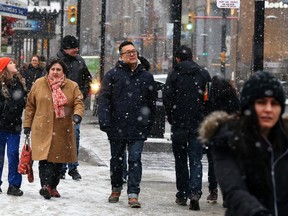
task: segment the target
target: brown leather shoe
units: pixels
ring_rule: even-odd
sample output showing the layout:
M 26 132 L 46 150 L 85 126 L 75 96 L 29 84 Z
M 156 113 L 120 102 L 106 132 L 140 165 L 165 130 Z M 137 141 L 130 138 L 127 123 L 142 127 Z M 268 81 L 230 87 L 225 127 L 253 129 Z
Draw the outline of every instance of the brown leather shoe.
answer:
M 52 188 L 51 191 L 51 197 L 53 197 L 60 198 L 61 196 L 57 189 L 56 188 Z
M 108 201 L 111 203 L 115 203 L 119 201 L 119 198 L 121 194 L 121 192 L 113 192 L 113 190 L 110 196 L 109 195 Z
M 137 198 L 129 198 L 128 201 L 129 206 L 132 208 L 141 208 L 141 204 L 139 202 Z
M 39 192 L 41 196 L 42 196 L 46 199 L 51 199 L 51 187 L 47 185 L 44 185 L 40 190 Z

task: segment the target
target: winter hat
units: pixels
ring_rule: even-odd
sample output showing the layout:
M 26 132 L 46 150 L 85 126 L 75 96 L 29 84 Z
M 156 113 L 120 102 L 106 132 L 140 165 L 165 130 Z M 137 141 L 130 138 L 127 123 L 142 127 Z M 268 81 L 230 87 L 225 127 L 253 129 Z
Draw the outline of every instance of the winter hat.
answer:
M 241 103 L 241 112 L 243 113 L 244 110 L 249 108 L 249 106 L 253 104 L 255 101 L 257 99 L 265 97 L 273 97 L 280 103 L 282 110 L 282 114 L 285 110 L 285 94 L 282 86 L 278 79 L 270 73 L 268 72 L 262 71 L 258 71 L 251 76 L 250 79 L 245 82 L 242 90 L 240 99 Z
M 4 70 L 11 60 L 11 58 L 7 57 L 2 57 L 4 58 L 0 58 L 0 72 L 1 74 L 3 70 Z
M 61 48 L 65 50 L 66 49 L 76 48 L 79 47 L 78 41 L 74 36 L 70 35 L 66 35 L 63 39 L 61 43 Z

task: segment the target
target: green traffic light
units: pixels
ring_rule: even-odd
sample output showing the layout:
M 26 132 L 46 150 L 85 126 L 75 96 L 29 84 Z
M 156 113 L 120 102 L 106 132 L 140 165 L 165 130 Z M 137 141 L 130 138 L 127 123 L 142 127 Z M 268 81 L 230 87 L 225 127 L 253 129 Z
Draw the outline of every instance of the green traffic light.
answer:
M 76 21 L 76 17 L 71 17 L 70 20 L 71 23 L 74 23 Z
M 189 30 L 192 30 L 193 26 L 191 23 L 188 23 L 186 27 L 188 31 Z

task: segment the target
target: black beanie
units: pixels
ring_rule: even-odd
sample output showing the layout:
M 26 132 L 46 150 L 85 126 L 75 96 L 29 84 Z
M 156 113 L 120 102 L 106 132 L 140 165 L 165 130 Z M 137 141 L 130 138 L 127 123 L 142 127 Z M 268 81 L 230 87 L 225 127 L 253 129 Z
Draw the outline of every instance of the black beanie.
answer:
M 255 100 L 258 99 L 265 97 L 273 97 L 279 102 L 282 109 L 282 114 L 285 110 L 285 94 L 282 86 L 278 79 L 270 73 L 268 72 L 262 71 L 258 71 L 251 76 L 250 79 L 245 82 L 241 92 L 241 99 L 240 97 L 241 105 L 241 109 L 242 113 L 247 109 L 253 104 L 254 104 Z
M 70 35 L 66 35 L 63 39 L 61 43 L 61 49 L 65 49 L 63 50 L 68 49 L 75 48 L 79 47 L 78 41 L 74 36 Z

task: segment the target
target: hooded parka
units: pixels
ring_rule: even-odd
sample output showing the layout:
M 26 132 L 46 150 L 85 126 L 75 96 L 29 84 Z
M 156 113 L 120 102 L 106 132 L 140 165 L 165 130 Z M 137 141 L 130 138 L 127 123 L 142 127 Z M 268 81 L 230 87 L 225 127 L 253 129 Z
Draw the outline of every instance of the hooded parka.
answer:
M 77 84 L 69 79 L 65 79 L 61 87 L 61 89 L 67 98 L 68 103 L 64 105 L 65 114 L 65 118 L 56 118 L 52 98 L 52 91 L 47 79 L 47 76 L 37 79 L 28 96 L 26 107 L 25 109 L 23 127 L 31 127 L 31 130 L 32 160 L 47 160 L 48 162 L 59 163 L 68 163 L 77 161 L 75 135 L 73 123 L 73 115 L 76 114 L 82 117 L 84 111 L 83 96 Z
M 101 85 L 98 110 L 100 129 L 106 132 L 109 139 L 123 139 L 146 140 L 148 135 L 150 132 L 155 117 L 157 92 L 156 87 L 152 74 L 146 71 L 140 63 L 134 72 L 132 72 L 129 66 L 121 61 L 119 61 L 114 69 L 111 70 L 106 73 Z
M 273 137 L 266 139 L 252 131 L 243 133 L 241 117 L 231 116 L 224 112 L 212 112 L 205 120 L 202 124 L 199 131 L 201 140 L 207 145 L 212 148 L 215 171 L 215 174 L 220 186 L 226 202 L 227 207 L 226 216 L 253 216 L 257 215 L 270 216 L 286 216 L 288 212 L 288 144 L 284 141 L 284 147 L 277 148 L 279 136 Z M 283 130 L 287 140 L 288 129 L 288 120 L 286 117 L 282 123 L 278 122 L 278 124 L 283 124 L 276 130 Z
M 197 63 L 192 60 L 184 60 L 179 63 L 175 66 L 173 71 L 168 75 L 165 86 L 163 94 L 163 100 L 167 116 L 169 122 L 172 126 L 172 131 L 177 128 L 178 129 L 190 129 L 193 131 L 197 129 L 204 116 L 206 112 L 204 100 L 203 96 L 205 91 L 206 83 L 211 82 L 211 78 L 208 71 L 200 67 Z

